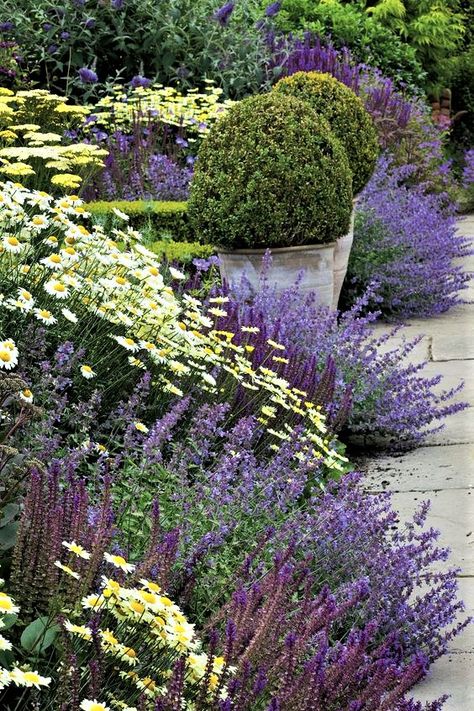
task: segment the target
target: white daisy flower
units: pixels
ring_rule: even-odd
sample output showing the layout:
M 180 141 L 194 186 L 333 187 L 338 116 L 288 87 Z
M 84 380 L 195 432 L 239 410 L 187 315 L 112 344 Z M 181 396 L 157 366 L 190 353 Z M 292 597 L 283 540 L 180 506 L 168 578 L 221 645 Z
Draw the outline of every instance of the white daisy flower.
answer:
M 59 299 L 63 299 L 69 297 L 69 292 L 67 286 L 62 282 L 56 279 L 50 279 L 44 286 L 44 290 L 49 294 Z
M 34 308 L 34 313 L 37 319 L 48 325 L 56 324 L 57 320 L 49 310 L 44 309 Z
M 113 339 L 118 343 L 128 350 L 134 352 L 138 351 L 140 348 L 139 344 L 137 343 L 131 338 L 120 336 L 112 336 Z
M 19 253 L 23 249 L 24 245 L 13 235 L 9 235 L 2 240 L 2 244 L 5 251 L 13 253 Z
M 84 364 L 80 366 L 81 375 L 86 379 L 90 379 L 96 376 L 96 372 L 88 365 Z
M 73 312 L 66 308 L 62 308 L 61 311 L 64 317 L 67 320 L 74 324 L 78 323 L 78 318 Z
M 130 218 L 128 217 L 130 216 L 118 209 L 119 208 L 114 207 L 112 211 L 116 216 L 124 221 L 128 222 Z
M 173 267 L 170 266 L 169 269 L 170 274 L 172 278 L 178 280 L 182 280 L 186 278 L 185 274 L 178 270 Z
M 7 340 L 0 342 L 0 368 L 10 370 L 16 366 L 18 362 L 18 350 L 12 340 Z
M 53 253 L 48 256 L 40 260 L 43 265 L 50 269 L 55 270 L 62 266 L 63 262 L 63 259 L 61 255 L 56 253 Z
M 33 394 L 31 390 L 27 388 L 23 390 L 19 393 L 19 398 L 28 403 L 32 403 L 33 401 Z
M 130 573 L 134 571 L 136 566 L 127 562 L 122 556 L 118 555 L 113 555 L 107 552 L 104 555 L 104 559 L 109 563 L 122 570 L 127 573 Z

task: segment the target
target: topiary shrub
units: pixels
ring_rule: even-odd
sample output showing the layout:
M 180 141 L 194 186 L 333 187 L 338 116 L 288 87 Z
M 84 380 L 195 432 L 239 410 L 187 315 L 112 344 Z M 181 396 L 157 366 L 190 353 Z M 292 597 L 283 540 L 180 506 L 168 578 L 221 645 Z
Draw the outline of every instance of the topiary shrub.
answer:
M 365 109 L 361 100 L 352 90 L 329 74 L 317 72 L 298 72 L 281 80 L 274 86 L 274 91 L 289 96 L 293 96 L 306 102 L 329 122 L 330 128 L 346 149 L 353 177 L 353 194 L 359 193 L 367 183 L 373 173 L 379 152 L 377 133 L 371 117 Z
M 300 100 L 272 93 L 247 98 L 232 107 L 213 127 L 200 148 L 188 204 L 188 217 L 199 239 L 230 249 L 247 248 L 281 247 L 330 242 L 347 233 L 352 205 L 351 173 L 347 156 L 339 141 L 332 133 L 326 121 Z

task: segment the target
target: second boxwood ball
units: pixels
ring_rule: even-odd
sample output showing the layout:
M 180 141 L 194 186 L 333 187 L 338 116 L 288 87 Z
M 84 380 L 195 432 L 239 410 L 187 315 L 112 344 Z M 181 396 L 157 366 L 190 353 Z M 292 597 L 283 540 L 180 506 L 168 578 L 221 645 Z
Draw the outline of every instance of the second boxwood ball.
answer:
M 213 127 L 200 148 L 188 204 L 188 216 L 199 238 L 227 249 L 295 246 L 332 242 L 348 231 L 352 204 L 352 178 L 346 153 L 324 119 L 301 100 L 272 92 L 245 99 L 232 107 Z
M 328 121 L 333 132 L 341 142 L 347 152 L 353 177 L 353 194 L 359 193 L 369 180 L 374 170 L 379 151 L 377 132 L 371 117 L 365 109 L 359 97 L 348 87 L 329 74 L 317 72 L 298 72 L 281 80 L 274 86 L 274 91 L 287 96 L 292 96 L 305 101 L 320 115 Z

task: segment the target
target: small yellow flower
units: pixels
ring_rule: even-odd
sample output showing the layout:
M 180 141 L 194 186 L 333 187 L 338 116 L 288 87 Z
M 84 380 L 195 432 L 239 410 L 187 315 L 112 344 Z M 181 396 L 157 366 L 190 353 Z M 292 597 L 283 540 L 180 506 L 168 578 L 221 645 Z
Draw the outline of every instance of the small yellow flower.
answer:
M 147 433 L 149 432 L 149 428 L 141 422 L 134 422 L 135 429 L 143 433 Z

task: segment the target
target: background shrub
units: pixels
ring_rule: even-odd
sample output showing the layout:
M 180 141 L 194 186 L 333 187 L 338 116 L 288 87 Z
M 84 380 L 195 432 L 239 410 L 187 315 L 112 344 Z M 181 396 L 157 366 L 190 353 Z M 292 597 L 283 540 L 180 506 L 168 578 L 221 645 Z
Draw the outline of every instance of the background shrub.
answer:
M 200 148 L 188 205 L 189 218 L 198 237 L 226 248 L 295 246 L 305 244 L 331 242 L 347 232 L 352 205 L 351 175 L 347 155 L 325 121 L 300 100 L 272 93 L 246 99 L 230 109 L 211 130 Z
M 445 84 L 449 77 L 449 59 L 460 47 L 464 31 L 460 0 L 444 0 L 434 3 L 430 0 L 419 0 L 415 2 L 404 0 L 363 0 L 357 3 L 348 3 L 343 0 L 284 0 L 276 22 L 287 31 L 300 30 L 311 30 L 320 35 L 330 35 L 339 46 L 349 46 L 360 61 L 377 66 L 390 77 L 401 78 L 407 84 L 422 86 L 429 84 L 432 88 Z M 379 44 L 379 33 L 382 39 Z
M 377 21 L 370 15 L 366 14 L 358 4 L 351 3 L 343 4 L 337 0 L 322 2 L 311 0 L 283 0 L 280 11 L 276 17 L 276 26 L 286 32 L 312 32 L 321 37 L 330 37 L 335 46 L 348 48 L 358 61 L 378 68 L 384 74 L 397 82 L 413 89 L 422 87 L 426 75 L 417 57 L 415 49 L 405 42 L 390 28 Z
M 78 76 L 79 69 L 90 68 L 100 82 L 120 76 L 129 81 L 137 74 L 155 78 L 165 85 L 178 84 L 187 87 L 200 86 L 205 78 L 213 79 L 225 89 L 227 95 L 235 97 L 258 91 L 265 78 L 265 59 L 267 52 L 264 36 L 254 24 L 261 15 L 259 0 L 249 0 L 238 4 L 223 22 L 215 14 L 222 4 L 221 0 L 171 0 L 167 2 L 119 0 L 92 3 L 72 0 L 61 5 L 53 0 L 6 0 L 2 4 L 0 19 L 4 39 L 16 41 L 32 79 L 41 85 L 70 93 L 93 89 L 94 75 L 85 75 L 86 83 Z
M 314 72 L 299 72 L 281 80 L 275 86 L 275 91 L 301 99 L 306 102 L 328 121 L 331 129 L 346 150 L 353 178 L 353 193 L 358 194 L 367 183 L 374 170 L 379 150 L 376 131 L 371 118 L 365 109 L 359 97 L 350 89 L 329 74 Z

